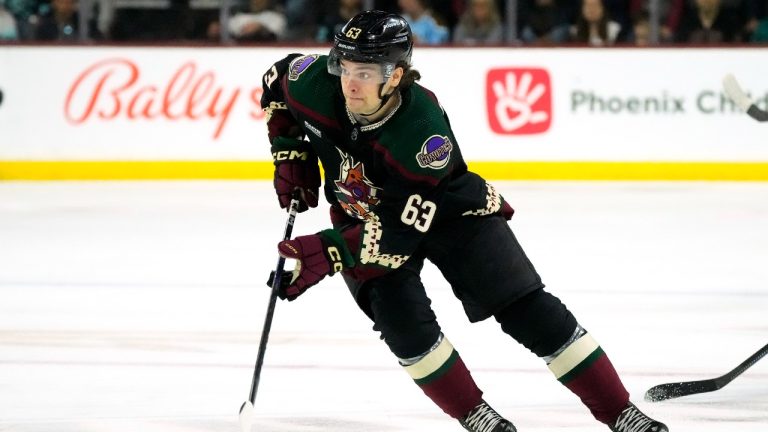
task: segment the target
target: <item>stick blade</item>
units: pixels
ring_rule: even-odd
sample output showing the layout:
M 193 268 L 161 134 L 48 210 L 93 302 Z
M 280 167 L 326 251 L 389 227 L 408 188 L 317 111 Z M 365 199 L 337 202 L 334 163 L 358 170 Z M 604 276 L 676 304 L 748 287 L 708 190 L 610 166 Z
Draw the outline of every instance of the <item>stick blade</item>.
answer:
M 713 379 L 707 380 L 684 382 L 660 384 L 649 389 L 645 394 L 644 399 L 649 402 L 657 402 L 694 394 L 704 393 L 714 391 L 718 389 L 717 382 Z
M 239 421 L 241 432 L 250 432 L 253 422 L 254 409 L 253 404 L 249 401 L 245 401 L 242 405 L 240 409 L 239 417 Z

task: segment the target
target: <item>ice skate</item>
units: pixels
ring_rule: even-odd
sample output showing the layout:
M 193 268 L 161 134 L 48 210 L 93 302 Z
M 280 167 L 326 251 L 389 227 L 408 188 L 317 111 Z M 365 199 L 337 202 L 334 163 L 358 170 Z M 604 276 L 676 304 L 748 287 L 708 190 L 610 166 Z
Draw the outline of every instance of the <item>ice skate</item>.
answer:
M 473 432 L 518 432 L 513 424 L 502 417 L 484 401 L 480 401 L 482 402 L 469 412 L 469 414 L 460 420 L 461 425 L 468 431 Z
M 626 408 L 622 411 L 611 430 L 615 432 L 668 432 L 668 428 L 662 423 L 650 418 L 639 410 L 635 405 L 630 402 Z

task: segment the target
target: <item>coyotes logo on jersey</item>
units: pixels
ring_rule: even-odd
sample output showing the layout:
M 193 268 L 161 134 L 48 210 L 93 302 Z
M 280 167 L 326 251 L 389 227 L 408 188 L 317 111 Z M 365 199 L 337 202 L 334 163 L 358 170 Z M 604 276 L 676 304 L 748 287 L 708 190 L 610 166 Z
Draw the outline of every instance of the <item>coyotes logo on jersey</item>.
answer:
M 377 196 L 381 188 L 375 187 L 373 184 L 365 175 L 364 165 L 360 162 L 356 163 L 350 155 L 346 154 L 337 148 L 341 156 L 340 171 L 339 179 L 335 181 L 336 190 L 335 194 L 339 203 L 347 214 L 358 219 L 365 220 L 371 216 L 371 206 L 377 205 L 380 200 Z

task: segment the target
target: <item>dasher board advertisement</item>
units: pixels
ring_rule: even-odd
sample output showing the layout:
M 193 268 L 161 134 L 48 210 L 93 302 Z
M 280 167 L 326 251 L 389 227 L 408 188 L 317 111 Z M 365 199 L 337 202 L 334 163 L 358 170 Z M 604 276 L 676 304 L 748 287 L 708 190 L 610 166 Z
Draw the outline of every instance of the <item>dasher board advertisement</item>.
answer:
M 471 163 L 542 163 L 550 169 L 560 163 L 768 163 L 768 127 L 753 120 L 724 95 L 721 82 L 723 75 L 734 73 L 759 108 L 768 108 L 768 80 L 759 72 L 768 70 L 768 59 L 763 50 L 743 48 L 691 49 L 604 49 L 436 48 L 416 47 L 412 62 L 422 75 L 421 84 L 433 91 L 446 111 L 465 158 Z M 261 77 L 273 63 L 291 52 L 326 53 L 323 47 L 218 48 L 182 47 L 32 47 L 0 46 L 0 162 L 77 161 L 132 162 L 138 161 L 251 162 L 270 162 L 264 112 L 260 109 Z

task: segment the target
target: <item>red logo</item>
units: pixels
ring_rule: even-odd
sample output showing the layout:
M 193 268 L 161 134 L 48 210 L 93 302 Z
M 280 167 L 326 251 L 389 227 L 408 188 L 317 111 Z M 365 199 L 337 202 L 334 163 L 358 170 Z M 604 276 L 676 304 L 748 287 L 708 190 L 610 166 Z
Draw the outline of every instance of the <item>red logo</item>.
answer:
M 163 82 L 146 81 L 138 64 L 126 58 L 109 58 L 94 63 L 80 73 L 70 86 L 65 102 L 64 111 L 65 117 L 71 124 L 80 125 L 92 120 L 105 121 L 124 119 L 131 121 L 161 121 L 174 122 L 180 120 L 213 122 L 213 140 L 219 139 L 238 101 L 244 97 L 249 98 L 252 105 L 251 118 L 258 120 L 265 116 L 258 105 L 263 90 L 259 87 L 249 89 L 222 83 L 215 71 L 201 70 L 193 60 L 182 64 Z
M 552 97 L 550 76 L 547 70 L 539 68 L 496 68 L 488 71 L 486 83 L 486 100 L 488 116 L 491 129 L 496 133 L 518 135 L 543 133 L 550 128 L 552 116 Z

